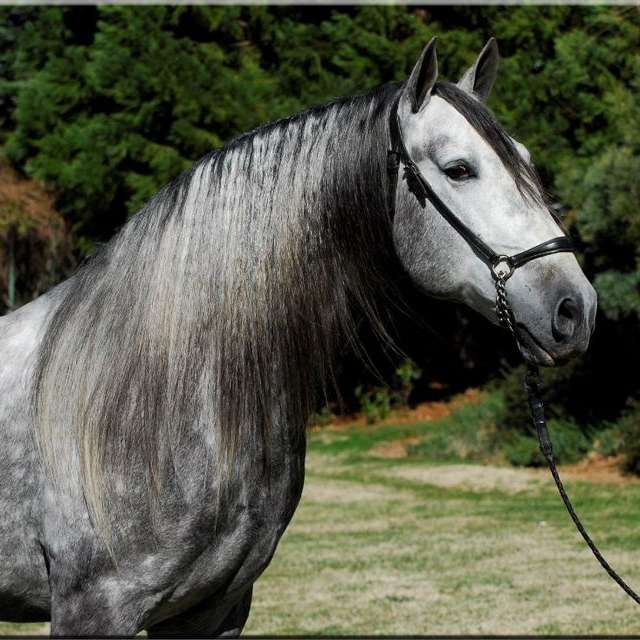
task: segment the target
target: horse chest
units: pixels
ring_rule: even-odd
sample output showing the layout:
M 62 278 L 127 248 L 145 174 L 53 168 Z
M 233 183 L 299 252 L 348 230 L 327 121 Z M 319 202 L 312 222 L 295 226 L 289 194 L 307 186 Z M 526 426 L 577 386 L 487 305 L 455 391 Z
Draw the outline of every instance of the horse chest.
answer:
M 298 504 L 302 490 L 304 475 L 304 452 L 300 455 L 292 456 L 285 465 L 279 465 L 279 472 L 269 478 L 271 490 L 266 492 L 264 488 L 267 479 L 248 481 L 243 491 L 242 499 L 224 509 L 226 516 L 221 523 L 208 522 L 209 529 L 203 539 L 201 530 L 198 536 L 200 542 L 192 547 L 190 560 L 175 573 L 170 595 L 159 612 L 162 616 L 185 610 L 197 603 L 207 599 L 214 599 L 221 608 L 241 597 L 266 568 L 271 560 L 281 536 L 289 523 Z M 193 537 L 194 532 L 185 531 L 185 535 Z

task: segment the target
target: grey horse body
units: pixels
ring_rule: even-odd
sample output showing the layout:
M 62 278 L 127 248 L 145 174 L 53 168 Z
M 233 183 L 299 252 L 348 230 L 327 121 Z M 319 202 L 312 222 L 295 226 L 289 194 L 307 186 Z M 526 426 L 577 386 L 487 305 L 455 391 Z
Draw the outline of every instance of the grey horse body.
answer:
M 9 316 L 0 318 L 0 390 L 2 401 L 0 405 L 0 433 L 3 444 L 3 454 L 0 458 L 0 497 L 3 513 L 0 523 L 0 619 L 13 620 L 48 620 L 50 600 L 46 565 L 42 547 L 43 504 L 42 500 L 43 472 L 34 443 L 33 419 L 30 400 L 31 381 L 37 361 L 37 351 L 47 319 L 54 305 L 55 296 L 50 293 L 23 307 Z
M 389 206 L 390 182 L 386 167 L 390 112 L 396 101 L 403 134 L 424 175 L 449 205 L 496 250 L 524 250 L 559 233 L 549 216 L 526 153 L 500 128 L 482 102 L 493 84 L 497 54 L 491 42 L 458 86 L 438 82 L 434 42 L 428 45 L 407 82 L 388 85 L 363 96 L 338 100 L 248 133 L 207 157 L 159 193 L 105 246 L 62 285 L 0 321 L 0 432 L 5 449 L 0 461 L 0 620 L 51 620 L 53 633 L 66 635 L 131 634 L 146 628 L 151 636 L 239 634 L 248 616 L 253 583 L 268 564 L 299 500 L 303 485 L 306 422 L 332 371 L 333 360 L 342 345 L 354 342 L 358 317 L 364 315 L 384 338 L 380 309 L 399 271 L 407 272 L 427 293 L 462 301 L 494 321 L 494 286 L 488 269 L 427 204 L 420 205 L 402 180 L 397 187 L 393 220 Z M 531 338 L 524 357 L 547 364 L 585 350 L 593 323 L 596 297 L 572 255 L 554 255 L 524 266 L 507 284 L 519 332 Z
M 156 517 L 167 523 L 162 540 L 150 540 L 151 523 L 143 518 L 131 527 L 125 551 L 119 553 L 116 566 L 95 534 L 83 505 L 70 503 L 48 486 L 35 444 L 30 394 L 38 347 L 49 319 L 64 296 L 64 285 L 0 320 L 0 352 L 4 355 L 0 367 L 0 387 L 3 393 L 0 421 L 5 453 L 0 459 L 0 497 L 4 515 L 0 522 L 0 619 L 14 621 L 52 620 L 57 633 L 78 633 L 77 616 L 81 616 L 83 634 L 133 633 L 140 628 L 148 628 L 150 635 L 169 633 L 204 633 L 209 635 L 240 632 L 248 613 L 252 584 L 266 566 L 299 500 L 303 481 L 304 447 L 280 447 L 272 465 L 272 477 L 242 485 L 233 501 L 224 507 L 225 525 L 214 507 L 216 501 L 206 487 L 191 494 L 197 505 L 181 500 L 164 501 Z M 271 482 L 276 499 L 265 500 L 264 484 Z M 180 463 L 189 468 L 193 461 L 190 452 L 186 450 Z M 243 477 L 250 477 L 253 470 L 243 469 Z

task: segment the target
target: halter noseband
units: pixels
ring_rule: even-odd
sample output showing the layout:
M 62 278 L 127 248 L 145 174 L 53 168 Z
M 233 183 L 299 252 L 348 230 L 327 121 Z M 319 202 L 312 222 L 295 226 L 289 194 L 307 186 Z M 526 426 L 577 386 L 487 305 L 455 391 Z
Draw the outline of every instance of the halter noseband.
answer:
M 410 156 L 405 146 L 397 114 L 398 99 L 391 109 L 390 128 L 391 147 L 387 155 L 387 167 L 390 182 L 388 207 L 392 214 L 395 210 L 396 189 L 400 162 L 404 165 L 404 177 L 410 190 L 424 208 L 427 199 L 441 215 L 464 239 L 475 253 L 490 269 L 496 288 L 496 314 L 501 324 L 508 329 L 518 344 L 513 314 L 506 294 L 506 283 L 516 269 L 535 259 L 561 252 L 574 252 L 571 240 L 565 235 L 554 238 L 511 256 L 496 253 L 454 213 L 437 195 Z M 561 497 L 577 529 L 600 564 L 610 576 L 636 603 L 640 605 L 640 597 L 617 573 L 607 562 L 583 526 L 570 501 L 557 470 L 550 437 L 547 428 L 542 397 L 542 387 L 537 366 L 529 363 L 524 385 L 528 398 L 532 420 L 537 432 L 540 449 L 546 460 Z

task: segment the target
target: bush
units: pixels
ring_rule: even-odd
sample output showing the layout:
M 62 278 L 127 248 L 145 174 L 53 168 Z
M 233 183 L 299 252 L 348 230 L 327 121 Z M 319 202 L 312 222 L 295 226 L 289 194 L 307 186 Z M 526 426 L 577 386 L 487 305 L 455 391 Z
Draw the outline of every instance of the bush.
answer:
M 579 461 L 591 448 L 591 440 L 588 433 L 584 433 L 580 426 L 569 420 L 550 420 L 548 426 L 553 446 L 555 460 L 559 464 L 570 464 Z M 535 467 L 546 466 L 546 461 L 539 448 L 537 437 L 516 433 L 504 448 L 505 457 L 511 464 L 519 466 L 531 466 Z
M 635 400 L 630 403 L 629 408 L 618 424 L 621 441 L 620 451 L 625 455 L 624 466 L 625 470 L 640 476 L 640 400 Z
M 543 386 L 543 394 L 547 419 L 569 420 L 578 425 L 587 425 L 594 422 L 600 422 L 603 418 L 598 413 L 601 409 L 601 403 L 587 402 L 584 398 L 592 398 L 595 391 L 592 387 L 594 383 L 593 378 L 589 376 L 588 369 L 581 357 L 565 366 L 546 369 L 542 370 Z M 523 385 L 525 366 L 521 365 L 506 372 L 502 381 L 496 383 L 503 393 L 505 398 L 504 411 L 498 418 L 497 426 L 500 431 L 515 432 L 536 437 L 536 433 L 531 421 L 527 398 Z
M 500 391 L 492 390 L 481 394 L 476 402 L 460 404 L 453 413 L 432 423 L 421 435 L 418 443 L 409 445 L 408 455 L 437 463 L 467 461 L 485 462 L 496 459 L 500 452 L 496 436 L 495 424 L 497 415 L 503 410 L 503 396 Z
M 576 462 L 592 449 L 595 436 L 605 431 L 592 425 L 607 425 L 601 420 L 593 420 L 598 407 L 593 408 L 596 403 L 585 402 L 585 398 L 595 397 L 586 391 L 591 383 L 583 363 L 578 360 L 566 366 L 543 370 L 545 411 L 556 461 L 562 465 Z M 545 466 L 546 462 L 539 449 L 536 429 L 531 421 L 526 393 L 523 386 L 524 369 L 523 365 L 510 370 L 498 384 L 504 395 L 504 408 L 497 418 L 496 424 L 499 441 L 503 442 L 505 457 L 512 464 L 520 466 Z M 603 446 L 611 449 L 613 434 L 609 433 Z
M 325 427 L 329 425 L 333 420 L 335 416 L 332 410 L 329 405 L 325 405 L 317 412 L 313 413 L 309 421 L 312 426 Z
M 591 430 L 583 427 L 570 420 L 560 420 L 554 419 L 549 421 L 549 430 L 553 446 L 554 454 L 556 461 L 560 464 L 569 464 L 577 462 L 581 459 L 591 450 L 593 441 Z
M 397 408 L 407 408 L 409 404 L 409 399 L 414 386 L 414 381 L 419 380 L 422 375 L 422 371 L 412 360 L 408 359 L 395 369 L 395 381 L 399 389 L 391 390 L 388 386 L 366 388 L 360 384 L 355 390 L 355 395 L 359 402 L 361 413 L 365 416 L 367 424 L 373 424 L 388 417 L 392 407 Z
M 407 359 L 396 369 L 395 373 L 396 377 L 399 382 L 400 389 L 394 393 L 394 397 L 397 403 L 400 407 L 408 407 L 410 397 L 414 387 L 414 382 L 420 379 L 422 375 L 422 371 L 411 359 Z
M 516 466 L 535 467 L 545 466 L 545 461 L 539 449 L 537 440 L 533 437 L 520 434 L 515 434 L 511 442 L 504 447 L 504 454 L 507 461 L 511 464 Z
M 620 422 L 610 424 L 596 434 L 593 446 L 593 450 L 605 457 L 615 456 L 623 452 L 624 448 L 624 438 Z
M 362 386 L 358 386 L 355 390 L 355 394 L 359 401 L 361 410 L 366 419 L 367 424 L 373 424 L 388 417 L 391 407 L 391 395 L 388 387 L 379 387 L 371 389 L 365 391 Z

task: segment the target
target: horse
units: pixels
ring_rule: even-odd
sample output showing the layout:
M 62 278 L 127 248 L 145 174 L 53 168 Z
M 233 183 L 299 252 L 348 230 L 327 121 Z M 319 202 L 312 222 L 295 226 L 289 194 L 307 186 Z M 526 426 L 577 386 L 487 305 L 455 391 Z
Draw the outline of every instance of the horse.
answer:
M 357 339 L 357 322 L 366 317 L 385 340 L 386 313 L 397 277 L 409 277 L 428 295 L 459 301 L 496 323 L 495 279 L 478 254 L 427 198 L 416 198 L 410 179 L 393 180 L 387 169 L 392 113 L 411 161 L 438 196 L 476 236 L 505 256 L 545 242 L 560 233 L 525 147 L 508 134 L 485 105 L 497 75 L 499 54 L 493 38 L 457 83 L 439 80 L 435 39 L 427 44 L 406 80 L 385 85 L 358 96 L 338 99 L 248 132 L 207 155 L 156 195 L 66 281 L 0 320 L 0 432 L 5 443 L 0 469 L 3 516 L 0 521 L 0 620 L 51 621 L 52 635 L 133 635 L 144 628 L 150 637 L 239 635 L 249 614 L 253 584 L 269 563 L 299 501 L 303 487 L 306 425 L 318 396 L 330 384 L 340 351 Z M 506 284 L 520 350 L 527 361 L 550 366 L 586 351 L 594 325 L 596 294 L 571 251 L 540 256 L 515 271 Z

